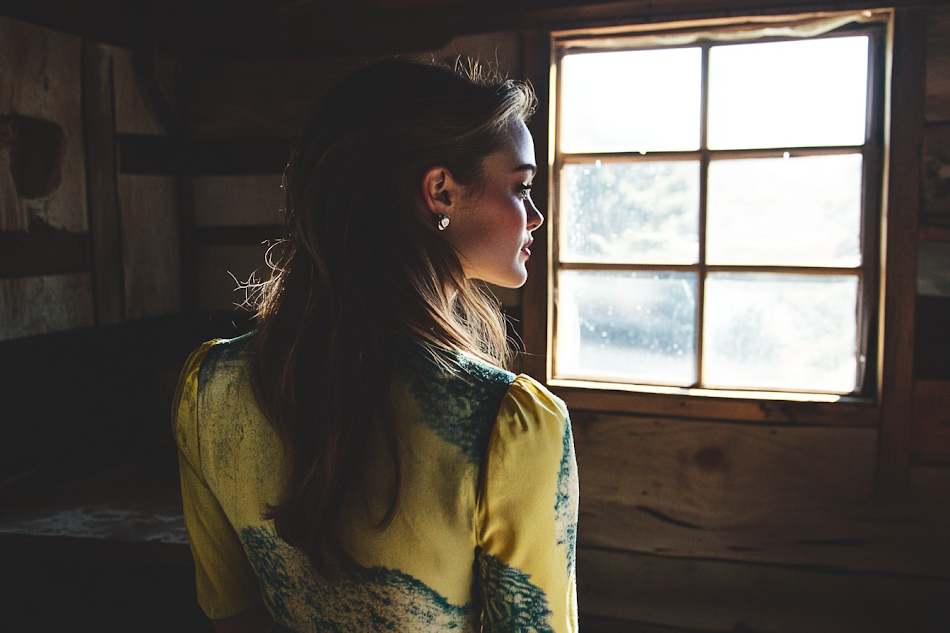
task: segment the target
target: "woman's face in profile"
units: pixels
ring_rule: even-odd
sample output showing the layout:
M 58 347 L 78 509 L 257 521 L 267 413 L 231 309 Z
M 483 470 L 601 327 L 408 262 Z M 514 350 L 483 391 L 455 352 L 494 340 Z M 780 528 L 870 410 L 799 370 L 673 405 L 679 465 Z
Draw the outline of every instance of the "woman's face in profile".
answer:
M 527 279 L 526 262 L 531 254 L 532 232 L 543 224 L 543 217 L 530 198 L 530 187 L 536 171 L 535 151 L 532 138 L 525 124 L 519 120 L 509 125 L 507 139 L 503 147 L 483 160 L 481 182 L 465 189 L 460 197 L 457 211 L 451 215 L 451 223 L 443 235 L 459 254 L 464 271 L 469 278 L 480 279 L 500 286 L 514 288 L 522 286 Z

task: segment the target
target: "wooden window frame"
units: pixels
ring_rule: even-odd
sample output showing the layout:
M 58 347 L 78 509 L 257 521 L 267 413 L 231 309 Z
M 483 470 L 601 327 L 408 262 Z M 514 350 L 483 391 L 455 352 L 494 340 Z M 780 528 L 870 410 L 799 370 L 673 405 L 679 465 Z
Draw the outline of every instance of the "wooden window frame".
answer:
M 570 385 L 551 379 L 551 335 L 553 323 L 554 265 L 553 255 L 554 221 L 536 238 L 523 297 L 524 338 L 525 348 L 523 370 L 545 383 L 573 409 L 591 411 L 766 423 L 892 428 L 899 437 L 894 458 L 882 454 L 882 462 L 902 463 L 908 426 L 899 407 L 910 405 L 913 328 L 913 285 L 916 273 L 916 242 L 908 241 L 907 228 L 916 233 L 918 195 L 919 156 L 908 164 L 919 141 L 922 125 L 924 50 L 919 36 L 926 22 L 926 12 L 918 9 L 900 9 L 891 12 L 884 36 L 878 40 L 884 48 L 871 58 L 884 61 L 875 68 L 871 92 L 883 114 L 880 133 L 870 135 L 881 143 L 878 164 L 864 167 L 879 170 L 877 202 L 863 233 L 868 260 L 864 300 L 877 305 L 867 326 L 869 370 L 861 396 L 811 396 L 782 392 L 756 392 L 689 389 L 572 381 Z M 525 71 L 539 95 L 539 112 L 530 125 L 542 165 L 535 191 L 544 194 L 543 207 L 551 209 L 555 155 L 551 141 L 555 127 L 550 96 L 556 81 L 556 32 L 530 32 L 525 35 Z

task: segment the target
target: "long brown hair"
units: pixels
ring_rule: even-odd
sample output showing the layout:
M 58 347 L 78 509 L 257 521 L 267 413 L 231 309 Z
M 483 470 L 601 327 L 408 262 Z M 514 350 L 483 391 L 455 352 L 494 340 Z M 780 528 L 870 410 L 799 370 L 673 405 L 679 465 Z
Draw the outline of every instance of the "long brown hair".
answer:
M 281 438 L 289 470 L 278 502 L 265 513 L 283 539 L 306 553 L 313 567 L 327 578 L 358 567 L 341 536 L 346 500 L 362 482 L 367 439 L 373 424 L 382 424 L 396 473 L 395 488 L 380 530 L 392 520 L 398 504 L 400 472 L 396 429 L 388 398 L 392 357 L 399 342 L 412 338 L 444 348 L 471 353 L 503 366 L 509 354 L 504 325 L 496 303 L 464 275 L 457 253 L 437 232 L 435 218 L 423 204 L 421 182 L 426 171 L 433 166 L 447 167 L 457 181 L 478 186 L 483 159 L 502 147 L 509 122 L 530 117 L 536 102 L 530 86 L 510 80 L 486 79 L 432 64 L 392 60 L 366 67 L 337 84 L 317 104 L 291 156 L 285 177 L 287 240 L 275 263 L 272 278 L 261 286 L 250 378 L 259 405 Z

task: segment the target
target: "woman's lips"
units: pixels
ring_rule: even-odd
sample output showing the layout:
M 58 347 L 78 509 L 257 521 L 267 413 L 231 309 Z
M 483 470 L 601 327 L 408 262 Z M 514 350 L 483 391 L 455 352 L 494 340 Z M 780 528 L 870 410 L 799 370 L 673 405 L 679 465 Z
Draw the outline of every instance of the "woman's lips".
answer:
M 530 257 L 531 254 L 530 247 L 533 243 L 533 239 L 526 244 L 522 247 L 521 252 L 526 255 L 524 256 Z

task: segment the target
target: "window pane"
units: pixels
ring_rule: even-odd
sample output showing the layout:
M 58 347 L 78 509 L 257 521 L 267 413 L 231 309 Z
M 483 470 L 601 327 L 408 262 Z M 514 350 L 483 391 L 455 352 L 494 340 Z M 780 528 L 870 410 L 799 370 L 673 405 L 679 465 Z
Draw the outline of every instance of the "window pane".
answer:
M 860 154 L 735 160 L 715 160 L 710 162 L 707 219 L 707 262 L 711 264 L 823 266 L 854 267 L 861 264 L 860 239 L 861 222 L 862 158 Z
M 714 273 L 709 275 L 706 282 L 703 362 L 704 386 L 849 393 L 856 387 L 856 325 L 858 276 Z
M 565 56 L 561 65 L 561 149 L 565 152 L 655 151 L 694 150 L 699 149 L 701 52 L 699 48 L 578 54 Z
M 698 260 L 699 161 L 678 162 L 599 163 L 565 165 L 561 173 L 560 257 L 561 261 L 665 264 L 693 264 Z
M 564 377 L 689 386 L 695 382 L 695 273 L 560 271 L 558 282 L 556 376 Z
M 708 146 L 713 149 L 847 145 L 864 144 L 867 86 L 868 36 L 856 36 L 785 42 L 759 43 L 711 47 L 710 51 L 709 124 Z

